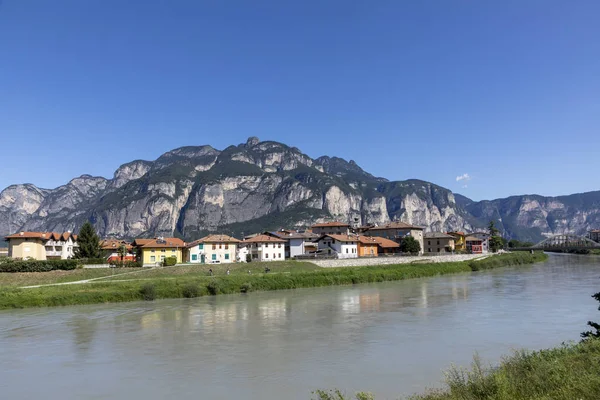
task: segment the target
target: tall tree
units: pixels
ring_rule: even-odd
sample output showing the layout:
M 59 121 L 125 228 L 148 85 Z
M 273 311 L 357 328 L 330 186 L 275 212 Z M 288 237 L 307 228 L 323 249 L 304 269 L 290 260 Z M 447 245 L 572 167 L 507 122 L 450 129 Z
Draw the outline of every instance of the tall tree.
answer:
M 596 331 L 592 331 L 592 330 L 581 333 L 581 337 L 585 339 L 590 338 L 596 338 L 596 339 L 600 338 L 600 324 L 595 322 L 589 321 L 588 321 L 587 325 L 594 329 Z M 593 294 L 592 296 L 596 301 L 600 302 L 600 292 Z M 600 307 L 597 309 L 600 310 Z
M 410 236 L 407 236 L 402 239 L 400 246 L 400 250 L 405 253 L 418 253 L 421 251 L 421 247 L 419 241 L 417 241 L 414 237 Z
M 496 228 L 495 224 L 496 223 L 492 220 L 491 219 L 488 225 L 488 231 L 491 237 L 492 236 L 499 236 L 500 231 Z
M 82 227 L 80 231 L 79 235 L 77 239 L 78 246 L 75 251 L 75 257 L 80 259 L 85 258 L 100 258 L 101 256 L 100 240 L 92 224 L 88 220 Z
M 120 256 L 121 264 L 123 264 L 124 257 L 128 254 L 127 247 L 124 245 L 126 244 L 121 244 L 117 250 L 118 255 Z
M 488 227 L 489 235 L 490 235 L 489 242 L 489 247 L 492 252 L 496 252 L 504 247 L 504 239 L 500 235 L 500 231 L 496 228 L 494 220 L 490 220 Z

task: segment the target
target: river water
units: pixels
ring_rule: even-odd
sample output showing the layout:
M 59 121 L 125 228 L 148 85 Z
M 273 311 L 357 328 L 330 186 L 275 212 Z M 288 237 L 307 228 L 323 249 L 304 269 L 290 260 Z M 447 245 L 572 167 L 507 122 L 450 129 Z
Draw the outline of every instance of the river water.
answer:
M 177 300 L 10 311 L 0 311 L 0 392 L 3 399 L 59 398 L 74 399 L 311 399 L 310 391 L 319 388 L 342 388 L 350 392 L 357 390 L 372 391 L 378 399 L 395 398 L 441 384 L 444 370 L 452 363 L 468 366 L 475 351 L 487 362 L 496 362 L 504 355 L 517 348 L 539 349 L 578 339 L 587 321 L 600 319 L 596 302 L 589 296 L 600 289 L 600 256 L 551 255 L 549 262 L 529 266 L 387 283 L 271 292 Z

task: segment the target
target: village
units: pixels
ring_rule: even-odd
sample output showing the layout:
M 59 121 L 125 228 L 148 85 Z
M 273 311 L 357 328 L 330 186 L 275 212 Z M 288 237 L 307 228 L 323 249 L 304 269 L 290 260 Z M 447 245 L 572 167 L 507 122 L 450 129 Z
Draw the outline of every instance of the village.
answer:
M 486 232 L 425 232 L 424 228 L 397 221 L 378 226 L 352 226 L 347 223 L 334 221 L 314 224 L 309 228 L 302 230 L 281 229 L 276 231 L 267 231 L 246 236 L 240 239 L 224 234 L 212 234 L 187 243 L 180 238 L 170 237 L 140 238 L 130 241 L 113 238 L 102 239 L 100 244 L 106 264 L 133 263 L 148 267 L 170 264 L 214 264 L 258 261 L 263 262 L 296 259 L 324 260 L 408 256 L 433 256 L 463 254 L 488 254 L 490 235 Z M 44 260 L 73 258 L 77 247 L 77 235 L 71 232 L 60 233 L 50 232 L 18 232 L 4 238 L 8 243 L 7 256 L 14 259 L 25 259 Z

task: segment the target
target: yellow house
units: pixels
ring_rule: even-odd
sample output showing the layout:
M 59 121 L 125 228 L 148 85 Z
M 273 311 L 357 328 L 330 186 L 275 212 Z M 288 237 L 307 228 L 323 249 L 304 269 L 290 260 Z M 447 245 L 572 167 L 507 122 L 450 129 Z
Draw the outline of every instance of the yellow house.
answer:
M 77 246 L 77 236 L 69 232 L 62 233 L 50 232 L 20 232 L 6 237 L 5 238 L 9 245 L 8 250 L 8 256 L 14 259 L 33 259 L 37 260 L 58 259 L 65 259 L 73 257 L 75 249 Z
M 137 251 L 139 261 L 141 261 L 144 266 L 152 266 L 156 265 L 168 257 L 177 257 L 177 263 L 183 262 L 183 252 L 185 248 L 185 243 L 183 240 L 176 238 L 169 238 L 159 237 L 152 239 L 137 239 L 131 244 Z
M 457 251 L 466 251 L 466 236 L 464 232 L 448 232 L 446 233 L 454 238 L 454 250 Z

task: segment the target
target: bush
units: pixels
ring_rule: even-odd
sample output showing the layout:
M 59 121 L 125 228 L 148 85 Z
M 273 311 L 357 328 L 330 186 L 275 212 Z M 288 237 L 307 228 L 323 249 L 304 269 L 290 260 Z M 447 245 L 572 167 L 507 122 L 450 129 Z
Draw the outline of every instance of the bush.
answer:
M 150 301 L 155 300 L 156 296 L 156 289 L 154 284 L 150 283 L 145 283 L 140 289 L 140 295 L 141 293 L 143 299 L 147 301 Z
M 138 261 L 127 261 L 123 262 L 112 260 L 109 264 L 114 267 L 119 268 L 139 268 L 143 267 L 142 263 Z
M 17 260 L 0 264 L 0 272 L 46 272 L 56 270 L 73 270 L 77 268 L 78 264 L 78 260 L 26 260 L 28 261 L 21 260 Z
M 252 256 L 251 254 L 247 254 L 246 257 L 246 262 L 248 263 L 252 262 Z
M 244 282 L 240 287 L 240 292 L 243 293 L 247 293 L 252 291 L 252 284 L 249 282 Z
M 197 285 L 193 284 L 188 284 L 183 288 L 182 293 L 183 297 L 186 298 L 192 298 L 199 297 L 200 293 L 199 287 Z
M 172 257 L 165 258 L 163 262 L 163 266 L 173 266 L 177 264 L 177 258 L 172 256 Z
M 216 280 L 212 280 L 207 286 L 207 289 L 210 295 L 215 295 L 219 294 L 220 290 L 220 286 L 218 282 Z
M 88 258 L 84 259 L 80 259 L 77 261 L 81 264 L 86 265 L 93 265 L 106 264 L 108 263 L 106 259 L 102 258 Z

